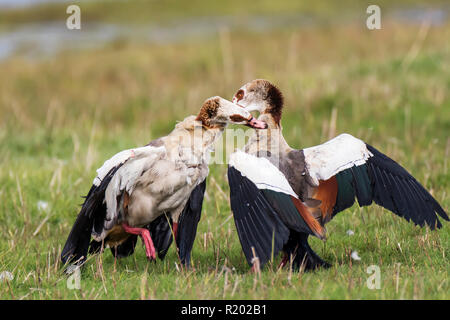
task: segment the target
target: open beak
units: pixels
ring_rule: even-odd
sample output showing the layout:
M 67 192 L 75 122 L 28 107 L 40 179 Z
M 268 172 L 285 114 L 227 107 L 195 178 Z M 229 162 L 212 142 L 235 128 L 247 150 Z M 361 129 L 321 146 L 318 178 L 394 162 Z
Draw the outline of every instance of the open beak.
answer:
M 240 108 L 235 109 L 235 114 L 230 117 L 231 122 L 236 123 L 243 124 L 249 127 L 256 129 L 267 129 L 268 127 L 267 123 L 263 121 L 259 120 L 255 118 L 247 111 L 245 107 L 237 103 L 240 101 L 235 97 L 233 97 L 233 105 L 238 107 Z M 247 119 L 247 115 L 249 115 L 248 117 Z
M 248 126 L 257 129 L 267 129 L 268 126 L 266 122 L 259 120 L 258 120 L 252 116 L 251 117 L 247 122 L 246 126 Z

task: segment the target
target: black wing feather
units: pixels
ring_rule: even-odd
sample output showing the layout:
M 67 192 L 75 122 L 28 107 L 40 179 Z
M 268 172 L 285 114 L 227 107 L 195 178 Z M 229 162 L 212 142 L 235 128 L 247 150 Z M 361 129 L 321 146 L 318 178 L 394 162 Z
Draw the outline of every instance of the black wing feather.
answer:
M 267 189 L 262 191 L 267 199 L 279 216 L 285 225 L 290 229 L 303 233 L 314 234 L 308 226 L 298 211 L 289 195 Z
M 400 165 L 371 146 L 366 144 L 368 150 L 373 154 L 364 165 L 355 166 L 339 172 L 336 176 L 338 184 L 338 192 L 333 215 L 353 205 L 356 196 L 360 206 L 370 205 L 372 201 L 385 208 L 404 218 L 408 221 L 412 220 L 416 224 L 422 226 L 426 224 L 433 229 L 436 227 L 440 228 L 441 224 L 436 213 L 446 220 L 449 220 L 448 216 L 439 204 L 419 182 Z
M 236 227 L 243 251 L 249 265 L 252 265 L 253 254 L 252 247 L 254 248 L 256 256 L 259 258 L 261 267 L 271 259 L 271 255 L 277 255 L 287 241 L 289 236 L 289 230 L 274 210 L 263 192 L 256 187 L 254 183 L 247 178 L 242 176 L 239 171 L 232 167 L 228 168 L 228 179 L 230 187 L 230 201 Z
M 247 208 L 251 214 L 240 220 L 242 233 L 245 237 L 247 242 L 253 244 L 256 254 L 260 259 L 260 261 L 266 261 L 270 260 L 270 254 L 272 247 L 272 238 L 268 239 L 267 236 L 271 237 L 273 232 L 270 224 L 264 218 L 260 219 L 258 212 L 265 210 L 265 205 L 260 199 L 256 198 L 254 200 L 254 205 Z M 240 191 L 237 195 L 237 201 L 240 203 L 246 203 L 247 200 L 245 196 L 246 192 L 246 182 L 240 186 L 239 185 Z M 254 226 L 258 226 L 258 232 L 253 232 Z M 250 252 L 253 259 L 253 254 L 250 246 Z M 270 242 L 270 247 L 266 245 Z
M 430 228 L 434 229 L 435 227 L 439 228 L 442 226 L 436 214 L 437 213 L 444 219 L 448 221 L 449 219 L 447 215 L 440 205 L 420 183 L 402 167 L 397 163 L 371 146 L 367 145 L 368 150 L 374 155 L 368 161 L 373 164 L 372 168 L 379 168 L 383 173 L 380 179 L 386 180 L 386 174 L 390 181 L 395 181 L 397 186 L 399 185 L 404 186 L 396 189 L 397 192 L 391 192 L 390 199 L 386 202 L 386 192 L 391 190 L 382 190 L 378 191 L 383 195 L 379 199 L 374 199 L 376 203 L 385 207 L 397 214 L 409 220 L 409 218 L 416 224 L 422 226 L 426 223 Z M 380 175 L 380 170 L 371 170 L 377 182 Z M 406 199 L 406 208 L 404 205 L 404 199 Z M 399 207 L 405 209 L 400 211 Z M 399 192 L 402 195 L 399 198 Z
M 190 264 L 191 253 L 197 230 L 198 223 L 201 217 L 201 213 L 204 194 L 206 187 L 206 178 L 202 183 L 197 186 L 192 192 L 179 218 L 176 242 L 179 250 L 179 255 L 181 262 L 187 266 L 191 265 Z
M 163 260 L 164 259 L 173 240 L 173 236 L 172 229 L 173 223 L 172 219 L 165 214 L 163 214 L 153 221 L 146 227 L 150 232 L 156 251 L 158 254 L 159 259 Z
M 368 205 L 373 201 L 407 220 L 411 220 L 416 224 L 422 226 L 426 224 L 432 229 L 442 227 L 436 213 L 446 220 L 449 220 L 448 216 L 439 204 L 421 184 L 400 165 L 368 144 L 367 149 L 373 154 L 364 165 L 347 169 L 341 172 L 336 176 L 338 181 L 338 194 L 336 204 L 334 210 L 334 214 L 346 208 L 348 204 L 352 204 L 356 195 L 360 206 Z M 350 170 L 353 174 L 352 179 L 348 179 L 348 173 Z M 365 181 L 367 176 L 370 181 Z M 369 189 L 372 193 L 367 193 Z
M 109 183 L 116 172 L 122 165 L 118 165 L 110 170 L 98 186 L 93 185 L 87 195 L 81 209 L 73 226 L 61 254 L 61 259 L 64 264 L 68 262 L 77 262 L 77 264 L 83 263 L 86 259 L 93 227 L 100 226 L 99 220 L 103 224 L 106 214 L 106 205 L 103 203 L 106 189 Z
M 372 202 L 372 193 L 370 181 L 366 168 L 362 166 L 351 167 L 351 173 L 352 171 L 354 185 L 356 192 L 355 192 L 359 205 L 362 206 L 370 205 Z

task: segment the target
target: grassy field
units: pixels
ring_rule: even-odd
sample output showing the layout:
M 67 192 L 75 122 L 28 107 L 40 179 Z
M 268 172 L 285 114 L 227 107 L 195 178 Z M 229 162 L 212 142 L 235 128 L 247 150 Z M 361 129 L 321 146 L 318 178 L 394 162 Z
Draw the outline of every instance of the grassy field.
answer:
M 0 299 L 449 299 L 449 259 L 450 229 L 447 222 L 438 232 L 418 228 L 380 207 L 359 208 L 355 206 L 339 214 L 329 225 L 327 242 L 312 238 L 312 246 L 324 259 L 333 264 L 332 268 L 310 273 L 295 273 L 278 269 L 279 256 L 258 275 L 251 273 L 242 253 L 229 206 L 225 165 L 212 165 L 201 219 L 193 251 L 193 269 L 181 270 L 173 246 L 164 261 L 147 262 L 141 242 L 133 256 L 115 262 L 109 251 L 90 257 L 82 273 L 81 290 L 68 290 L 59 255 L 85 195 L 95 175 L 95 170 L 103 161 L 122 149 L 140 146 L 170 131 L 178 120 L 196 113 L 204 100 L 216 94 L 229 99 L 242 84 L 255 78 L 267 78 L 280 86 L 286 97 L 286 107 L 282 123 L 287 141 L 294 147 L 309 147 L 344 132 L 357 136 L 400 162 L 429 190 L 448 212 L 450 179 L 449 167 L 450 141 L 450 42 L 450 22 L 434 26 L 383 20 L 383 30 L 368 31 L 360 18 L 347 22 L 318 24 L 300 29 L 289 27 L 258 33 L 223 30 L 214 37 L 187 39 L 183 42 L 158 45 L 116 42 L 94 50 L 67 51 L 48 58 L 30 60 L 16 56 L 0 62 L 0 272 L 9 270 L 14 276 L 13 281 L 0 281 Z M 381 272 L 381 289 L 371 291 L 366 285 L 369 265 L 379 265 Z M 349 254 L 356 250 L 362 260 L 352 260 Z M 347 230 L 354 230 L 354 236 L 347 235 Z M 231 7 L 230 14 L 240 10 Z

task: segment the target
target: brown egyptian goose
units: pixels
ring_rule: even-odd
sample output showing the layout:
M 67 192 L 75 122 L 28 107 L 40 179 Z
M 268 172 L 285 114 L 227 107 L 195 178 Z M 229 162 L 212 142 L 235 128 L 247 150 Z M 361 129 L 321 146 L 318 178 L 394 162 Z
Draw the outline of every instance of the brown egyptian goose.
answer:
M 428 225 L 431 229 L 442 227 L 436 214 L 448 221 L 448 217 L 440 205 L 421 184 L 400 165 L 373 147 L 348 134 L 342 134 L 320 145 L 300 150 L 292 149 L 284 139 L 280 122 L 283 105 L 283 97 L 279 89 L 266 80 L 259 79 L 250 82 L 241 87 L 232 100 L 249 111 L 257 111 L 261 114 L 258 119 L 268 124 L 268 129 L 263 131 L 255 131 L 244 148 L 245 152 L 239 151 L 230 156 L 228 175 L 231 205 L 238 234 L 245 255 L 250 266 L 255 255 L 262 266 L 281 250 L 285 253 L 283 265 L 292 257 L 293 267 L 298 269 L 302 264 L 305 270 L 330 266 L 312 250 L 307 241 L 309 234 L 325 239 L 325 224 L 331 220 L 335 214 L 352 206 L 356 198 L 360 206 L 365 206 L 375 203 L 420 226 Z
M 133 253 L 138 234 L 142 238 L 148 259 L 155 259 L 157 251 L 163 255 L 172 241 L 172 229 L 166 221 L 173 220 L 173 231 L 179 250 L 179 255 L 182 262 L 189 265 L 191 251 L 200 215 L 208 170 L 209 155 L 215 142 L 221 135 L 228 123 L 244 124 L 256 128 L 266 128 L 265 124 L 261 121 L 254 119 L 248 111 L 220 97 L 214 97 L 205 101 L 198 116 L 190 116 L 178 123 L 170 134 L 154 141 L 147 146 L 123 151 L 115 155 L 100 168 L 69 235 L 61 255 L 63 263 L 69 262 L 79 265 L 85 261 L 92 235 L 91 252 L 109 245 L 120 257 Z

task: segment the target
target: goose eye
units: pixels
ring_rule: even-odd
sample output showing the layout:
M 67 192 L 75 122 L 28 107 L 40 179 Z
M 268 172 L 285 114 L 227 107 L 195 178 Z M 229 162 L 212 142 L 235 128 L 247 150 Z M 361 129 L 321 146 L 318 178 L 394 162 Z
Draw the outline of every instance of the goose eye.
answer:
M 235 97 L 237 98 L 237 101 L 239 101 L 243 99 L 244 95 L 244 91 L 241 89 L 236 93 Z

